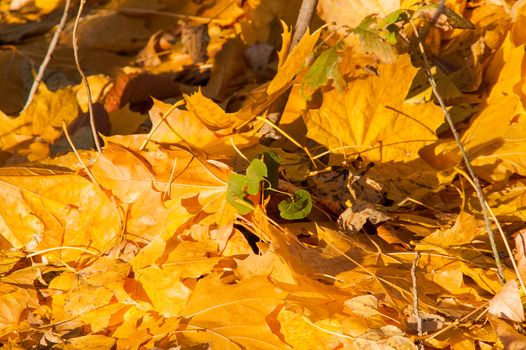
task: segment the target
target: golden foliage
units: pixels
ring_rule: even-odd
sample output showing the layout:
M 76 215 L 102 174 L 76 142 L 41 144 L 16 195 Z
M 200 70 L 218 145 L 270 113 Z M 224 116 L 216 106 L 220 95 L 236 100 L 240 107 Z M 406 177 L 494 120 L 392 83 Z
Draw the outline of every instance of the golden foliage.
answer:
M 29 107 L 19 114 L 33 79 L 32 67 L 42 61 L 64 1 L 1 1 L 0 91 L 0 343 L 8 349 L 414 349 L 423 344 L 427 348 L 474 349 L 525 347 L 524 301 L 526 270 L 525 196 L 526 102 L 526 7 L 523 1 L 445 1 L 447 8 L 431 23 L 438 2 L 320 0 L 310 29 L 292 49 L 292 26 L 300 8 L 300 0 L 196 1 L 190 0 L 130 1 L 91 1 L 79 28 L 80 61 L 87 73 L 103 152 L 94 152 L 88 113 L 88 91 L 79 81 L 72 59 L 72 19 L 65 28 L 42 83 Z M 462 157 L 426 75 L 426 67 L 436 82 L 438 91 L 452 117 L 494 217 L 490 226 L 503 231 L 496 244 L 503 261 L 505 283 L 500 283 L 477 196 L 466 177 Z M 269 147 L 259 144 L 258 132 L 282 95 L 288 98 L 279 127 L 283 138 Z M 280 200 L 295 201 L 299 190 L 309 191 L 313 210 L 296 223 L 279 217 Z M 250 213 L 241 216 L 232 199 L 232 186 L 237 176 L 244 179 L 234 200 L 250 201 Z M 422 36 L 430 67 L 425 66 L 415 31 Z M 197 49 L 206 60 L 193 60 Z M 281 165 L 272 169 L 272 161 L 280 157 Z M 247 168 L 255 158 L 260 167 Z

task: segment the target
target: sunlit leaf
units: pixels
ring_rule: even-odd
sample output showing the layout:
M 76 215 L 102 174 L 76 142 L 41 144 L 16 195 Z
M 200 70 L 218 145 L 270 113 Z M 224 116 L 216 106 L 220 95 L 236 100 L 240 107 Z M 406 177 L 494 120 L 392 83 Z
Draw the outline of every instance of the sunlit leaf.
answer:
M 259 191 L 261 186 L 261 182 L 268 174 L 266 166 L 263 160 L 257 159 L 251 160 L 251 162 L 246 171 L 246 177 L 247 193 L 252 195 L 256 195 Z
M 245 198 L 248 185 L 247 179 L 245 175 L 237 174 L 232 174 L 229 179 L 227 191 L 227 199 L 228 203 L 234 207 L 241 215 L 245 215 L 249 213 L 253 210 L 253 206 L 252 202 Z
M 521 322 L 525 320 L 524 314 L 524 310 L 516 280 L 509 280 L 502 288 L 489 302 L 488 312 L 493 315 L 502 318 L 516 322 Z

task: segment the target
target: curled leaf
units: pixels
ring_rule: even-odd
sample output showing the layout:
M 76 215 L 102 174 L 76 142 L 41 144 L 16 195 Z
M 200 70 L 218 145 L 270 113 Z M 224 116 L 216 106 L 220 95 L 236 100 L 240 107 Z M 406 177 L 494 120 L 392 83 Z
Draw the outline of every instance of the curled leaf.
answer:
M 284 200 L 279 203 L 278 207 L 280 211 L 280 216 L 285 219 L 291 220 L 302 219 L 306 217 L 310 212 L 312 208 L 312 202 L 311 197 L 308 191 L 302 189 L 298 189 L 294 194 L 293 198 L 289 198 Z

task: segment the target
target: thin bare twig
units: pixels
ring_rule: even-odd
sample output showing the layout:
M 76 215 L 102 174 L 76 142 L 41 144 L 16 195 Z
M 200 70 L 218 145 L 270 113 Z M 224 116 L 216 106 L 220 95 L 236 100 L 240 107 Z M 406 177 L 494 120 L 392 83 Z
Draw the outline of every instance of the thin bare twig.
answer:
M 62 128 L 65 136 L 76 157 L 80 164 L 86 172 L 86 173 L 90 179 L 93 183 L 95 185 L 100 189 L 101 189 L 100 185 L 92 173 L 83 161 L 74 144 L 70 136 L 65 122 L 63 120 L 62 123 Z
M 141 152 L 145 149 L 147 145 L 150 141 L 154 134 L 160 126 L 170 115 L 174 110 L 181 106 L 186 102 L 183 98 L 172 105 L 166 113 L 164 113 L 158 122 L 154 125 L 152 127 L 149 133 L 144 141 L 141 145 L 139 149 Z M 178 133 L 177 136 L 184 140 Z
M 500 234 L 502 240 L 504 244 L 517 278 L 518 279 L 525 296 L 526 294 L 526 286 L 521 275 L 517 264 L 511 248 L 509 244 L 506 236 L 496 216 L 487 201 L 484 202 L 488 211 Z M 473 182 L 465 172 L 461 169 L 457 169 L 457 172 L 461 174 L 471 185 L 474 189 L 475 186 Z
M 269 108 L 268 119 L 271 123 L 263 126 L 261 130 L 262 136 L 260 142 L 265 145 L 269 145 L 274 141 L 280 139 L 280 136 L 272 126 L 272 124 L 278 125 L 279 125 L 281 118 L 290 94 L 291 88 L 289 89 L 279 96 Z M 290 52 L 299 42 L 306 32 L 310 24 L 314 10 L 318 0 L 303 0 L 295 26 L 294 33 L 288 52 Z
M 431 27 L 431 26 L 435 25 L 439 17 L 444 13 L 445 9 L 445 0 L 439 0 L 439 3 L 437 4 L 437 8 L 431 20 L 430 21 L 423 29 L 421 37 L 423 41 L 425 40 Z
M 22 114 L 26 110 L 31 103 L 34 97 L 43 78 L 48 65 L 52 58 L 52 55 L 56 47 L 61 34 L 65 27 L 67 19 L 70 6 L 71 0 L 66 0 L 64 7 L 64 11 L 60 21 L 56 30 L 49 45 L 48 49 L 44 58 L 40 66 L 36 77 L 31 87 L 28 97 L 24 106 L 22 110 Z
M 422 337 L 423 333 L 422 324 L 422 320 L 420 316 L 419 309 L 419 303 L 417 283 L 417 279 L 416 272 L 420 258 L 420 253 L 416 252 L 413 262 L 411 270 L 413 295 L 413 312 L 417 324 L 417 328 L 418 336 Z M 418 344 L 418 348 L 423 350 L 423 345 L 419 339 Z
M 93 107 L 93 102 L 90 87 L 87 78 L 80 65 L 80 61 L 78 51 L 78 41 L 77 32 L 78 26 L 86 0 L 81 0 L 80 2 L 73 29 L 73 48 L 76 66 L 86 90 L 88 99 L 88 105 L 90 125 L 95 146 L 99 154 L 102 153 L 95 122 Z
M 291 44 L 290 50 L 292 50 L 299 42 L 306 32 L 310 24 L 314 10 L 317 4 L 317 0 L 303 0 L 301 6 L 295 26 L 293 38 Z
M 476 193 L 480 203 L 485 221 L 486 230 L 488 235 L 496 265 L 498 278 L 500 283 L 504 284 L 505 280 L 502 266 L 496 245 L 494 236 L 488 212 L 484 195 L 478 178 L 474 171 L 469 158 L 461 141 L 460 136 L 449 113 L 435 82 L 427 56 L 424 49 L 422 41 L 413 22 L 411 21 L 412 28 L 418 41 L 419 47 L 423 60 L 425 73 L 432 88 L 433 93 L 438 102 L 449 125 L 459 150 L 462 155 L 464 163 L 475 188 Z

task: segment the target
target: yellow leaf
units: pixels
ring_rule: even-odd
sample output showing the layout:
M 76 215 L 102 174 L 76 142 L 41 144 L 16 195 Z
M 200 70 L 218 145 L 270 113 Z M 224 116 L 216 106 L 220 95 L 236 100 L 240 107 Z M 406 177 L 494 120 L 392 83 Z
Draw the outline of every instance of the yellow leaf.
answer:
M 62 122 L 65 121 L 67 125 L 77 117 L 79 111 L 73 88 L 69 87 L 52 92 L 48 90 L 44 84 L 41 84 L 32 102 L 23 114 L 15 118 L 11 118 L 0 112 L 0 149 L 5 150 L 11 149 L 23 142 L 26 142 L 37 137 L 47 143 L 54 141 L 60 135 Z
M 490 319 L 490 320 L 495 332 L 496 332 L 505 349 L 522 349 L 526 348 L 526 336 L 520 333 L 511 325 L 507 323 L 509 322 L 495 318 Z
M 199 91 L 191 95 L 185 95 L 186 107 L 191 112 L 204 124 L 211 130 L 225 129 L 235 127 L 246 121 L 246 119 L 251 118 L 250 114 L 247 118 L 242 118 L 236 113 L 227 113 L 217 104 L 210 99 L 206 97 Z
M 388 14 L 400 8 L 400 0 L 362 0 L 358 1 L 348 0 L 319 0 L 318 11 L 319 15 L 325 22 L 333 24 L 337 27 L 342 28 L 346 26 L 353 28 L 359 25 L 362 20 L 367 16 L 374 14 L 378 14 L 380 17 Z
M 219 215 L 224 222 L 218 220 L 214 222 L 222 226 L 231 224 L 235 216 L 235 212 L 229 211 L 226 199 L 226 190 L 231 169 L 221 162 L 211 161 L 178 148 L 171 150 L 160 149 L 156 151 L 138 152 L 110 142 L 105 148 L 103 153 L 91 167 L 91 171 L 101 186 L 111 191 L 122 203 L 122 207 L 128 214 L 127 231 L 139 237 L 154 237 L 159 235 L 168 238 L 183 224 L 200 212 Z
M 50 142 L 61 133 L 61 127 L 63 120 L 67 125 L 78 116 L 78 107 L 74 90 L 71 86 L 52 92 L 42 83 L 33 101 L 26 110 L 19 117 L 29 129 L 33 135 L 37 135 Z M 60 130 L 56 131 L 52 129 Z
M 37 171 L 27 168 L 3 168 L 0 172 L 0 230 L 2 235 L 13 247 L 26 249 L 32 251 L 65 246 L 62 250 L 54 250 L 46 254 L 49 258 L 54 257 L 67 261 L 74 261 L 80 256 L 86 254 L 85 249 L 94 252 L 104 252 L 113 247 L 121 229 L 120 217 L 116 206 L 99 188 L 81 176 L 73 174 L 63 174 L 49 175 L 49 171 L 41 175 Z
M 508 36 L 497 54 L 495 60 L 492 64 L 494 69 L 490 71 L 496 81 L 480 113 L 474 117 L 468 128 L 462 136 L 461 140 L 478 176 L 488 181 L 501 181 L 506 180 L 513 174 L 526 175 L 525 148 L 526 150 L 526 111 L 523 104 L 524 94 L 524 78 L 523 63 L 526 59 L 524 45 L 513 47 Z M 428 154 L 422 153 L 423 158 L 434 166 L 443 168 L 460 163 L 461 159 L 457 146 L 453 141 L 435 146 L 434 151 Z
M 165 268 L 155 266 L 151 266 L 135 271 L 138 277 L 137 280 L 142 285 L 151 301 L 154 310 L 166 318 L 179 316 L 187 301 L 192 292 L 181 280 L 181 275 L 177 269 Z
M 187 107 L 191 110 L 174 109 L 167 117 L 167 112 L 172 109 L 172 105 L 156 100 L 154 100 L 154 105 L 149 112 L 154 127 L 159 126 L 153 133 L 152 140 L 162 143 L 168 143 L 190 145 L 196 148 L 218 156 L 227 156 L 235 154 L 235 150 L 232 145 L 232 141 L 239 148 L 248 147 L 258 142 L 254 131 L 242 133 L 236 133 L 232 127 L 220 128 L 227 125 L 233 125 L 239 123 L 239 119 L 234 115 L 225 113 L 222 109 L 211 101 L 199 95 L 195 95 L 189 98 L 191 104 Z
M 92 103 L 96 103 L 100 101 L 104 96 L 107 91 L 111 86 L 109 77 L 101 74 L 99 75 L 92 75 L 87 78 L 90 89 Z M 77 87 L 76 97 L 79 105 L 81 109 L 84 113 L 88 112 L 88 99 L 86 87 L 82 82 Z
M 254 349 L 265 349 L 288 348 L 272 331 L 268 324 L 266 319 L 274 309 L 283 304 L 286 293 L 280 290 L 265 277 L 261 276 L 248 279 L 232 285 L 225 284 L 213 277 L 209 277 L 199 280 L 182 314 L 188 321 L 185 332 L 180 334 L 181 345 L 188 346 L 192 344 L 209 343 L 213 348 L 228 349 L 238 349 L 240 344 L 243 348 Z
M 272 95 L 290 84 L 294 80 L 295 76 L 305 68 L 305 61 L 312 53 L 315 45 L 320 35 L 321 31 L 320 29 L 311 34 L 307 32 L 297 45 L 287 54 L 288 46 L 286 40 L 290 35 L 289 31 L 286 28 L 286 24 L 282 23 L 284 29 L 283 40 L 283 44 L 279 54 L 279 64 L 277 73 L 267 88 L 267 94 Z
M 526 44 L 526 5 L 524 1 L 517 1 L 513 6 L 511 10 L 511 15 L 513 24 L 510 31 L 512 40 L 515 46 L 520 46 L 518 45 Z
M 124 290 L 124 285 L 131 268 L 129 264 L 119 260 L 108 258 L 99 258 L 95 263 L 81 271 L 73 283 L 64 300 L 64 311 L 69 317 L 74 316 L 91 325 L 93 332 L 96 332 L 109 326 L 112 318 L 116 313 L 128 307 L 125 302 L 128 302 L 129 294 Z
M 343 94 L 333 90 L 323 93 L 323 105 L 318 110 L 310 110 L 305 119 L 308 130 L 307 136 L 324 145 L 334 152 L 350 155 L 362 154 L 366 160 L 387 162 L 392 161 L 405 162 L 419 158 L 418 151 L 424 146 L 438 140 L 434 130 L 444 121 L 440 108 L 432 103 L 414 105 L 404 102 L 408 89 L 418 70 L 412 66 L 409 55 L 400 56 L 396 64 L 379 64 L 379 76 L 372 75 L 349 82 Z
M 482 226 L 477 224 L 477 220 L 472 215 L 465 212 L 466 211 L 461 211 L 458 216 L 452 228 L 445 230 L 437 230 L 425 238 L 423 242 L 435 244 L 444 247 L 467 244 L 471 243 L 476 237 L 483 235 L 485 231 Z
M 73 338 L 67 341 L 67 344 L 62 348 L 65 350 L 88 349 L 97 350 L 110 350 L 115 348 L 115 344 L 116 340 L 114 338 L 102 335 L 91 334 L 93 335 L 87 335 L 80 337 Z
M 278 315 L 278 320 L 281 326 L 280 331 L 285 338 L 286 342 L 292 346 L 296 350 L 326 349 L 332 336 L 328 332 L 324 332 L 307 322 L 302 315 L 287 309 L 288 308 L 283 308 Z
M 146 120 L 146 116 L 135 112 L 131 112 L 128 105 L 118 110 L 110 113 L 109 112 L 109 116 L 111 128 L 110 135 L 126 135 L 135 133 L 141 124 Z
M 518 269 L 521 277 L 524 279 L 526 278 L 526 230 L 522 229 L 516 233 L 515 242 L 516 248 L 515 252 L 514 257 L 517 263 Z
M 63 6 L 64 0 L 35 0 L 35 6 L 40 9 L 42 14 L 47 14 L 52 12 L 58 8 Z
M 39 304 L 37 294 L 36 296 L 36 291 L 28 288 L 24 288 L 11 284 L 0 282 L 0 338 L 12 332 L 16 332 L 21 321 L 21 317 L 28 308 L 37 308 Z

